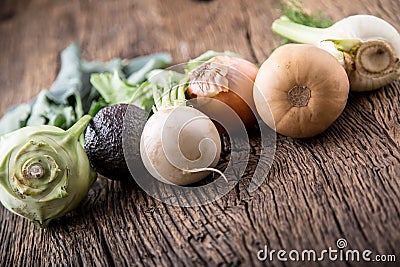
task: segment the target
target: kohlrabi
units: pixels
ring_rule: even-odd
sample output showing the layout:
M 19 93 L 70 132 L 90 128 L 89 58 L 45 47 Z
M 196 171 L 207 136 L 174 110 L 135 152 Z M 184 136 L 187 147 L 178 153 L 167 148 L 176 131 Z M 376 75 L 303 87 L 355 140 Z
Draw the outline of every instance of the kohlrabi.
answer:
M 371 15 L 353 15 L 339 21 L 327 28 L 316 28 L 296 23 L 284 16 L 273 22 L 272 27 L 273 31 L 284 37 L 289 39 L 295 42 L 302 43 L 312 44 L 326 50 L 335 56 L 344 67 L 349 78 L 352 91 L 366 91 L 373 90 L 395 81 L 400 75 L 400 65 L 399 61 L 400 53 L 400 34 L 394 27 L 384 20 Z
M 54 126 L 45 125 L 25 127 L 0 137 L 0 201 L 9 210 L 28 219 L 42 227 L 46 227 L 52 219 L 62 216 L 76 207 L 87 194 L 97 175 L 90 165 L 87 156 L 78 140 L 92 117 L 86 115 L 66 131 Z

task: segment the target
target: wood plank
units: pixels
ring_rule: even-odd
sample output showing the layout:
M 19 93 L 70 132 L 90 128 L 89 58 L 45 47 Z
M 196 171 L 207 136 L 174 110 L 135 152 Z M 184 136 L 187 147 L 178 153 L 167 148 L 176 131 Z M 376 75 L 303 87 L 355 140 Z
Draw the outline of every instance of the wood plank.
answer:
M 337 238 L 346 238 L 351 249 L 366 249 L 383 254 L 399 253 L 400 241 L 400 184 L 400 115 L 399 98 L 400 82 L 391 85 L 375 92 L 351 95 L 344 113 L 323 135 L 300 141 L 278 135 L 274 162 L 266 180 L 256 192 L 249 193 L 247 188 L 260 155 L 260 139 L 251 132 L 252 153 L 246 175 L 230 193 L 214 203 L 199 207 L 189 208 L 172 207 L 155 200 L 132 184 L 125 184 L 99 178 L 85 200 L 75 211 L 58 220 L 47 230 L 36 229 L 32 224 L 0 207 L 0 241 L 0 266 L 30 266 L 65 265 L 110 266 L 133 265 L 143 266 L 244 265 L 263 265 L 257 258 L 257 251 L 267 245 L 272 249 L 311 249 L 320 250 L 334 247 Z M 262 62 L 281 41 L 270 29 L 271 22 L 279 16 L 278 1 L 237 1 L 221 0 L 215 1 L 161 0 L 131 1 L 49 0 L 13 1 L 9 0 L 0 2 L 0 94 L 0 115 L 8 106 L 30 99 L 53 82 L 59 68 L 59 52 L 71 42 L 78 41 L 84 58 L 106 60 L 116 57 L 130 57 L 161 51 L 169 51 L 177 63 L 198 55 L 208 49 L 234 51 L 255 62 Z M 387 0 L 352 0 L 350 6 L 346 0 L 330 1 L 303 0 L 306 10 L 321 10 L 335 20 L 351 14 L 366 13 L 379 15 L 400 30 L 400 2 Z M 285 265 L 275 260 L 271 265 L 278 266 Z

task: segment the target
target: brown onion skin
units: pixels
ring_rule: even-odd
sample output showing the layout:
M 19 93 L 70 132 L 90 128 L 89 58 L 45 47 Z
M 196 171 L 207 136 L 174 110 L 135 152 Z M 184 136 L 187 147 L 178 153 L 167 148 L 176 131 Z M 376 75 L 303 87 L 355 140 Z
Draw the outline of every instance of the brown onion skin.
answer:
M 199 96 L 195 93 L 189 85 L 187 92 L 188 98 L 195 98 L 199 99 L 205 97 L 210 97 L 224 103 L 234 110 L 241 120 L 246 128 L 252 128 L 256 122 L 256 118 L 253 111 L 256 111 L 253 96 L 253 87 L 258 71 L 258 67 L 254 64 L 244 59 L 231 56 L 218 56 L 209 60 L 209 61 L 228 66 L 229 70 L 227 77 L 229 81 L 229 90 L 221 92 L 214 96 L 209 96 L 205 95 Z M 201 107 L 203 112 L 212 118 L 214 117 L 221 118 L 221 113 L 226 112 L 226 110 L 219 107 L 221 106 L 214 103 L 212 103 Z M 232 131 L 239 129 L 238 123 L 233 122 L 232 117 L 231 119 L 228 112 L 223 117 L 223 121 L 226 126 L 230 127 Z M 218 129 L 221 133 L 221 126 L 217 126 Z
M 349 92 L 349 81 L 345 70 L 335 57 L 326 51 L 309 44 L 287 44 L 276 49 L 261 66 L 255 82 L 254 97 L 258 113 L 265 124 L 278 133 L 293 138 L 309 138 L 317 135 L 329 128 L 342 113 L 346 105 Z

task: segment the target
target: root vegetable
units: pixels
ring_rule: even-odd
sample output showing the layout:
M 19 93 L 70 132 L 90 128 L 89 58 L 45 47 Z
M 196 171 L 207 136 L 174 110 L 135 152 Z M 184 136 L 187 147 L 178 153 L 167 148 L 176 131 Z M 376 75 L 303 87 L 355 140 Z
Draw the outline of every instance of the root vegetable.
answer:
M 141 154 L 143 162 L 148 171 L 156 178 L 162 181 L 172 183 L 178 185 L 187 185 L 201 180 L 209 174 L 209 168 L 215 167 L 219 160 L 219 156 L 221 152 L 221 145 L 218 132 L 212 121 L 202 113 L 194 108 L 183 106 L 178 106 L 160 110 L 149 119 L 144 128 L 141 140 Z
M 226 56 L 220 55 L 210 59 L 191 71 L 189 73 L 189 82 L 187 91 L 190 98 L 213 98 L 226 104 L 233 109 L 247 127 L 251 127 L 255 124 L 256 120 L 252 110 L 255 110 L 253 98 L 253 85 L 259 68 L 252 63 L 244 59 L 233 56 Z M 202 107 L 213 113 L 222 112 L 218 105 L 211 104 L 217 102 L 210 102 L 210 107 Z M 233 129 L 240 127 L 232 125 Z M 229 116 L 225 119 L 229 122 Z
M 339 116 L 345 107 L 349 90 L 349 82 L 345 71 L 335 58 L 327 52 L 312 45 L 296 44 L 289 44 L 280 47 L 274 51 L 268 59 L 261 66 L 256 79 L 254 89 L 254 99 L 257 110 L 264 122 L 279 133 L 291 137 L 301 138 L 314 136 L 328 128 Z
M 194 108 L 184 105 L 185 101 L 184 94 L 184 86 L 177 85 L 171 90 L 165 86 L 163 89 L 163 96 L 159 98 L 157 88 L 155 91 L 156 112 L 150 117 L 145 126 L 141 137 L 140 152 L 144 165 L 151 175 L 161 181 L 178 185 L 187 185 L 198 181 L 206 177 L 212 171 L 222 173 L 214 168 L 219 160 L 221 149 L 221 144 L 219 135 L 217 130 L 210 118 Z M 169 74 L 165 71 L 156 75 Z M 166 78 L 170 81 L 174 79 Z
M 286 17 L 282 17 L 273 23 L 272 28 L 275 32 L 289 39 L 299 43 L 306 43 L 321 47 L 334 55 L 345 68 L 350 80 L 351 90 L 356 91 L 367 91 L 376 89 L 392 82 L 399 78 L 400 74 L 400 34 L 394 27 L 384 20 L 370 15 L 355 15 L 342 19 L 331 26 L 323 29 L 310 27 L 295 23 Z

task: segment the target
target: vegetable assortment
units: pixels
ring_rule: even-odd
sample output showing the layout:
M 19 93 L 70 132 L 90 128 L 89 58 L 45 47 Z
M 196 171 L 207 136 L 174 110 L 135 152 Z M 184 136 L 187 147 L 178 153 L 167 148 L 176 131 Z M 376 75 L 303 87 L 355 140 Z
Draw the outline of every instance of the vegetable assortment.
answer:
M 201 180 L 213 171 L 226 178 L 216 167 L 220 159 L 221 145 L 218 123 L 211 120 L 216 113 L 233 121 L 229 114 L 213 101 L 218 101 L 229 107 L 249 130 L 254 126 L 258 116 L 271 128 L 288 137 L 303 138 L 314 136 L 326 130 L 340 115 L 345 107 L 350 89 L 354 91 L 366 91 L 379 88 L 396 80 L 400 75 L 400 35 L 391 25 L 381 19 L 368 15 L 351 16 L 333 24 L 326 20 L 320 23 L 299 12 L 292 12 L 293 17 L 283 16 L 273 23 L 272 30 L 290 40 L 305 44 L 286 44 L 276 49 L 260 68 L 234 53 L 209 51 L 187 63 L 182 73 L 164 69 L 173 61 L 167 53 L 160 53 L 129 60 L 114 59 L 108 62 L 88 61 L 81 59 L 78 47 L 74 44 L 61 53 L 61 70 L 50 90 L 43 90 L 33 101 L 10 108 L 0 122 L 0 200 L 6 208 L 44 227 L 53 219 L 63 215 L 77 206 L 87 193 L 98 173 L 112 179 L 120 179 L 130 176 L 123 150 L 122 135 L 127 108 L 135 109 L 134 123 L 128 125 L 142 134 L 136 138 L 140 148 L 140 157 L 148 172 L 155 178 L 163 182 L 178 185 L 188 185 Z M 190 98 L 201 103 L 202 111 L 186 103 Z M 228 127 L 241 128 L 233 123 Z

